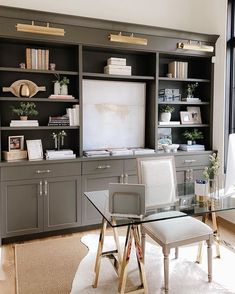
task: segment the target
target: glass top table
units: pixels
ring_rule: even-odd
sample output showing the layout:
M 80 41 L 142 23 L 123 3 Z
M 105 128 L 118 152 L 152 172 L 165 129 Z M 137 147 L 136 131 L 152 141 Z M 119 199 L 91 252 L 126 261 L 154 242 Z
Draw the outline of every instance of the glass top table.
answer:
M 125 216 L 117 217 L 109 212 L 109 190 L 85 192 L 84 195 L 99 212 L 102 217 L 102 221 L 94 270 L 95 274 L 93 283 L 93 287 L 96 288 L 98 284 L 101 260 L 102 256 L 110 259 L 119 278 L 119 283 L 118 285 L 119 293 L 139 293 L 140 290 L 147 293 L 147 285 L 144 267 L 143 248 L 142 250 L 143 242 L 140 224 L 162 220 L 171 219 L 188 216 L 202 216 L 202 221 L 206 222 L 207 215 L 211 213 L 214 236 L 216 243 L 216 251 L 217 257 L 220 257 L 219 242 L 219 238 L 215 213 L 220 211 L 231 210 L 235 209 L 235 193 L 224 196 L 223 190 L 219 191 L 220 197 L 218 198 L 206 197 L 204 201 L 198 202 L 194 194 L 194 183 L 184 183 L 178 185 L 178 194 L 179 196 L 176 203 L 172 203 L 160 206 L 153 207 L 146 209 L 146 213 L 140 217 L 130 217 Z M 140 277 L 142 282 L 140 285 L 134 287 L 133 291 L 125 291 L 126 283 L 127 267 L 129 262 L 132 246 L 135 246 L 136 255 Z M 116 245 L 116 249 L 111 251 L 103 251 L 104 240 L 107 224 L 111 225 Z M 125 244 L 123 251 L 123 255 L 120 245 L 117 227 L 127 226 Z M 202 256 L 201 254 L 202 243 L 200 243 L 198 250 L 197 262 L 199 262 Z
M 146 209 L 146 214 L 138 218 L 130 217 L 115 217 L 116 221 L 113 223 L 113 215 L 109 211 L 109 191 L 107 190 L 87 192 L 83 193 L 86 197 L 91 203 L 99 212 L 106 221 L 113 227 L 126 226 L 130 224 L 138 224 L 155 221 L 179 217 L 189 216 L 199 216 L 208 213 L 216 212 L 235 209 L 235 193 L 224 196 L 221 192 L 219 199 L 209 198 L 203 202 L 197 202 L 194 193 L 194 183 L 184 183 L 178 185 L 179 196 L 177 202 L 159 206 L 153 207 Z

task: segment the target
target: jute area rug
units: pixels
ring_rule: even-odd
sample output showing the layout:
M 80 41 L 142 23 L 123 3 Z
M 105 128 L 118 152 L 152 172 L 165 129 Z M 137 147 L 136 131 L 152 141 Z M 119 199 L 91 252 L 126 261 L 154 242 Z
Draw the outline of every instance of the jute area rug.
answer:
M 208 294 L 235 294 L 235 278 L 234 273 L 235 253 L 221 245 L 221 259 L 213 259 L 213 283 L 207 283 L 207 261 L 206 246 L 204 246 L 203 257 L 203 264 L 199 265 L 194 262 L 197 254 L 197 245 L 179 247 L 179 258 L 175 261 L 173 253 L 170 262 L 170 294 L 199 294 L 203 293 Z M 71 294 L 112 294 L 117 293 L 118 279 L 113 269 L 111 264 L 107 258 L 102 258 L 98 288 L 94 289 L 91 287 L 94 274 L 94 268 L 96 252 L 98 241 L 98 235 L 92 234 L 82 237 L 82 242 L 87 245 L 89 249 L 89 253 L 82 261 L 78 267 L 73 283 Z M 145 269 L 149 290 L 149 294 L 157 294 L 164 293 L 162 289 L 163 283 L 163 257 L 161 248 L 152 243 L 146 242 Z M 134 252 L 132 252 L 129 269 L 128 283 L 138 285 L 139 279 Z M 106 251 L 115 248 L 112 236 L 105 237 Z M 122 245 L 125 238 L 121 237 Z M 212 252 L 215 253 L 215 247 Z
M 87 247 L 81 243 L 81 235 L 75 236 L 62 237 L 51 239 L 42 240 L 30 243 L 19 244 L 15 245 L 16 271 L 16 284 L 17 294 L 66 294 L 70 293 L 72 282 L 77 268 L 80 262 L 88 252 Z

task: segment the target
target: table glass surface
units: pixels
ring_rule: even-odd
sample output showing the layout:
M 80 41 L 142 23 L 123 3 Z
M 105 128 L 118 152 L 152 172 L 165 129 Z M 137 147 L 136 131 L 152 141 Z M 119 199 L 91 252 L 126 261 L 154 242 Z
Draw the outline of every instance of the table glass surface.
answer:
M 109 211 L 109 191 L 107 190 L 84 192 L 85 196 L 91 203 L 108 222 L 112 227 L 125 226 L 132 224 L 139 224 L 149 222 L 162 220 L 188 216 L 199 216 L 208 213 L 230 210 L 235 209 L 235 192 L 228 195 L 224 195 L 223 192 L 220 192 L 220 197 L 216 199 L 208 197 L 208 200 L 202 203 L 197 201 L 194 192 L 194 183 L 184 183 L 178 185 L 179 196 L 177 202 L 173 203 L 168 203 L 164 205 L 148 208 L 146 208 L 146 214 L 138 218 L 128 217 L 115 217 L 115 224 L 113 221 L 113 217 Z

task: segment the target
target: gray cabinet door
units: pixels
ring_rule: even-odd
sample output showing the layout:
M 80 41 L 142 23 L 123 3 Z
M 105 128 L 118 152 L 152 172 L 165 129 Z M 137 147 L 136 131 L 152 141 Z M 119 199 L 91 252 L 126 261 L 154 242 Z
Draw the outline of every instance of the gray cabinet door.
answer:
M 110 183 L 119 183 L 120 181 L 120 174 L 114 174 L 106 175 L 108 174 L 103 175 L 99 174 L 101 175 L 89 175 L 83 176 L 82 185 L 82 191 L 85 192 L 101 190 L 105 190 L 108 189 L 109 182 Z M 101 222 L 102 218 L 100 214 L 86 198 L 83 194 L 82 197 L 82 225 L 86 225 L 97 224 Z
M 42 232 L 43 230 L 43 206 L 42 185 L 42 181 L 38 180 L 26 180 L 24 181 L 11 181 L 2 183 L 2 210 L 1 208 L 2 216 L 2 237 L 8 237 L 27 234 Z
M 43 183 L 44 211 L 44 231 L 48 231 L 67 228 L 73 227 L 77 226 L 81 224 L 81 181 L 80 177 L 70 177 L 56 178 L 52 178 L 44 179 Z

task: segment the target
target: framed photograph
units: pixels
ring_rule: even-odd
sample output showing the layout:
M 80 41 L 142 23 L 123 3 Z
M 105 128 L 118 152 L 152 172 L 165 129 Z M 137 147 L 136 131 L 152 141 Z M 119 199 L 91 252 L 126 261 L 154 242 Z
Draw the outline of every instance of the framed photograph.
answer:
M 192 113 L 187 111 L 180 111 L 180 114 L 181 124 L 194 124 L 192 116 Z
M 24 148 L 24 137 L 23 135 L 21 136 L 9 136 L 8 139 L 8 150 L 9 152 L 15 150 L 13 151 L 18 150 L 23 150 Z
M 201 116 L 200 107 L 187 107 L 187 111 L 192 113 L 192 117 L 193 123 L 197 124 L 201 124 L 202 123 Z
M 39 138 L 38 140 L 26 140 L 28 155 L 28 159 L 31 160 L 39 160 L 43 159 L 43 153 L 42 142 Z

